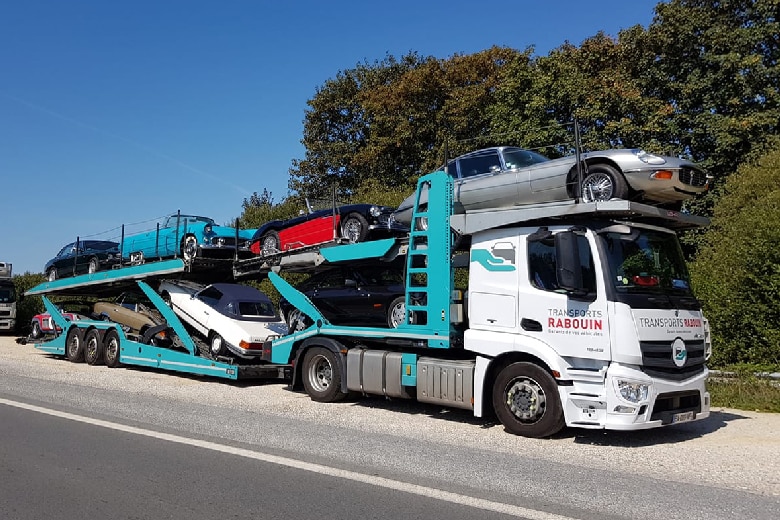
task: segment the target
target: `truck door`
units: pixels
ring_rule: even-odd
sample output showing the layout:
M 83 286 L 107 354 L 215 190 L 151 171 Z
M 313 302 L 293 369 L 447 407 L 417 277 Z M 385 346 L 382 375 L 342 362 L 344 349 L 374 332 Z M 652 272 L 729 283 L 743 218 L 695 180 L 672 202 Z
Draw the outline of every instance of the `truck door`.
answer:
M 524 242 L 525 248 L 525 272 L 520 281 L 520 325 L 524 332 L 548 343 L 559 355 L 578 358 L 609 360 L 610 354 L 608 309 L 602 278 L 599 274 L 588 234 L 575 233 L 576 246 L 584 289 L 574 294 L 559 287 L 557 272 L 557 259 L 554 235 L 542 227 L 539 232 L 529 235 Z

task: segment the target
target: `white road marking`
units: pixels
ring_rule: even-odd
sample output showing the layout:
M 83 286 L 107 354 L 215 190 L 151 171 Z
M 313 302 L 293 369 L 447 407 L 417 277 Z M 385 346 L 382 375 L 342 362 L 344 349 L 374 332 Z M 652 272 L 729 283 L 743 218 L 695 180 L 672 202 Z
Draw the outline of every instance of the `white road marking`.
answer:
M 293 459 L 186 437 L 158 432 L 78 415 L 0 398 L 0 404 L 113 430 L 210 450 L 319 474 L 330 476 L 444 501 L 456 504 L 532 520 L 577 520 L 573 518 L 508 504 L 473 497 L 371 475 L 315 464 Z

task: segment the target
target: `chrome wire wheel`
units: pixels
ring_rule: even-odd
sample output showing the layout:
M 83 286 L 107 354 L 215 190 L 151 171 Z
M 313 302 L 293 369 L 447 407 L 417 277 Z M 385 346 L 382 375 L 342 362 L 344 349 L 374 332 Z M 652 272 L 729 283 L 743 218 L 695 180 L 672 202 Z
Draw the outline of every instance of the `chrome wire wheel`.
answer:
M 582 184 L 582 200 L 585 202 L 597 202 L 610 200 L 614 195 L 615 188 L 613 179 L 609 174 L 602 172 L 595 172 L 586 176 Z

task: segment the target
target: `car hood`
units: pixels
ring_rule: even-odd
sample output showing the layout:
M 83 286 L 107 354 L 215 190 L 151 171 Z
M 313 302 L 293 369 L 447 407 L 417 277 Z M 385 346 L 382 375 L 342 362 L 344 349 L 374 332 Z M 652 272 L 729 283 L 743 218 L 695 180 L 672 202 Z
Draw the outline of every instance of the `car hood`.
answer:
M 212 231 L 215 235 L 223 237 L 235 237 L 236 229 L 232 227 L 220 226 L 212 226 Z M 241 228 L 238 232 L 239 238 L 244 239 L 251 239 L 257 229 L 247 229 L 241 230 Z

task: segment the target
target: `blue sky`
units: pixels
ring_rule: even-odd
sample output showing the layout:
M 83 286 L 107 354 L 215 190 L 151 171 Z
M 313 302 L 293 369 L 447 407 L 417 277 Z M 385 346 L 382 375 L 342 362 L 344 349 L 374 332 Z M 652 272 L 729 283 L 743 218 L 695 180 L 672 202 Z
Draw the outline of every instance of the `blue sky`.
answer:
M 118 238 L 121 224 L 144 222 L 178 211 L 209 216 L 223 224 L 240 215 L 242 199 L 268 188 L 277 203 L 287 195 L 288 168 L 294 158 L 303 158 L 302 131 L 306 102 L 325 81 L 365 60 L 370 62 L 412 51 L 441 58 L 483 50 L 495 45 L 524 49 L 532 45 L 540 56 L 568 40 L 577 45 L 600 30 L 615 37 L 620 29 L 651 23 L 656 0 L 469 1 L 399 0 L 389 3 L 361 1 L 138 0 L 130 1 L 80 0 L 25 0 L 0 4 L 0 215 L 5 224 L 0 259 L 14 263 L 14 273 L 41 272 L 46 261 L 75 237 Z

